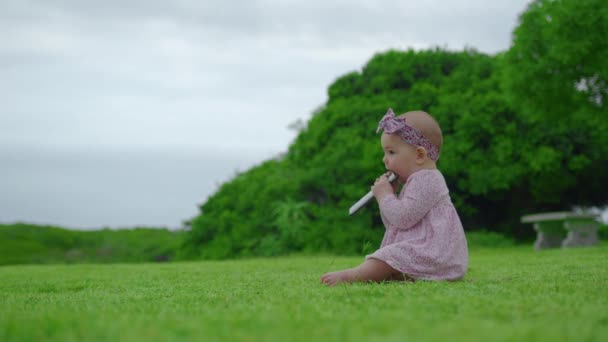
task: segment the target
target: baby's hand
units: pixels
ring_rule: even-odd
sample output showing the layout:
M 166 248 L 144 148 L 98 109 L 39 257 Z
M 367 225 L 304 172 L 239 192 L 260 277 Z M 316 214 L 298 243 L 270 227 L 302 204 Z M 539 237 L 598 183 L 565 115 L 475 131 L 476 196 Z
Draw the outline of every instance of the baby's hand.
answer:
M 391 182 L 392 187 L 393 189 L 393 193 L 396 193 L 400 185 L 402 185 L 400 177 L 395 174 L 396 178 L 395 180 Z M 391 171 L 387 171 L 389 172 L 385 173 L 385 176 L 389 177 L 393 174 Z
M 379 201 L 385 196 L 390 194 L 394 194 L 395 189 L 394 191 L 393 185 L 388 181 L 388 174 L 387 174 L 380 176 L 375 182 L 371 189 L 376 199 Z

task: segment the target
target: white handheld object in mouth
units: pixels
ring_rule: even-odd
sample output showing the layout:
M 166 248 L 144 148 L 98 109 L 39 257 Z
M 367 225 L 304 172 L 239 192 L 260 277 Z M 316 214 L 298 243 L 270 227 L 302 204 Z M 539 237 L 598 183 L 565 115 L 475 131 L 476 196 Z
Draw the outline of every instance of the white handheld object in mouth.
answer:
M 359 200 L 353 205 L 350 207 L 349 211 L 349 215 L 353 215 L 356 212 L 371 200 L 374 196 L 372 191 L 369 191 L 368 193 Z M 393 173 L 391 173 L 388 179 L 391 183 L 398 178 L 397 177 L 394 173 Z

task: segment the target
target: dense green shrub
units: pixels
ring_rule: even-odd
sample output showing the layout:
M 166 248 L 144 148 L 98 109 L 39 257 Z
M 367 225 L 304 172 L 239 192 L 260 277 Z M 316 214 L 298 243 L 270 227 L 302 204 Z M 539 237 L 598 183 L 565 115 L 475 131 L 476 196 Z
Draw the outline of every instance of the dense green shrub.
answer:
M 466 233 L 466 237 L 469 249 L 482 248 L 494 248 L 511 247 L 516 244 L 515 240 L 511 238 L 500 233 L 482 230 L 476 231 L 470 231 Z
M 608 240 L 608 225 L 606 224 L 601 224 L 598 230 L 598 235 L 600 239 L 601 240 L 605 241 Z
M 225 184 L 201 208 L 201 214 L 193 219 L 183 250 L 185 254 L 213 258 L 282 254 L 297 251 L 330 251 L 334 253 L 360 253 L 362 245 L 377 246 L 384 231 L 374 203 L 351 218 L 347 213 L 348 207 L 368 190 L 374 178 L 385 171 L 378 137 L 375 133 L 377 122 L 390 106 L 398 113 L 420 109 L 430 112 L 441 125 L 444 135 L 444 146 L 438 166 L 446 178 L 452 197 L 467 231 L 486 229 L 520 240 L 529 240 L 535 235 L 530 226 L 519 223 L 521 215 L 542 211 L 567 210 L 574 205 L 604 205 L 608 200 L 608 157 L 607 69 L 605 29 L 608 22 L 606 8 L 597 0 L 579 2 L 574 0 L 552 1 L 539 0 L 533 2 L 522 16 L 512 49 L 492 57 L 471 49 L 459 52 L 436 49 L 421 51 L 389 51 L 375 55 L 361 70 L 348 73 L 329 86 L 327 103 L 315 113 L 281 159 L 269 161 L 251 169 Z M 579 35 L 585 42 L 584 59 L 590 61 L 589 68 L 577 53 Z M 592 83 L 591 90 L 583 91 L 573 83 L 582 79 Z

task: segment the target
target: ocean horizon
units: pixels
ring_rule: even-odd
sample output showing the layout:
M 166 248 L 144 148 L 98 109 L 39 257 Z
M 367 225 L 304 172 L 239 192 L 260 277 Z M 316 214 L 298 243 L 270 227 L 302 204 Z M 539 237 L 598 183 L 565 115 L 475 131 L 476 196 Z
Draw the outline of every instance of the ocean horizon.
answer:
M 108 228 L 115 229 L 145 227 L 181 229 L 184 221 L 191 219 L 199 214 L 199 206 L 218 190 L 221 184 L 234 178 L 237 174 L 278 155 L 278 151 L 262 150 L 231 150 L 171 147 L 116 148 L 52 147 L 12 147 L 0 146 L 0 224 L 24 223 L 57 226 L 68 229 L 89 230 Z

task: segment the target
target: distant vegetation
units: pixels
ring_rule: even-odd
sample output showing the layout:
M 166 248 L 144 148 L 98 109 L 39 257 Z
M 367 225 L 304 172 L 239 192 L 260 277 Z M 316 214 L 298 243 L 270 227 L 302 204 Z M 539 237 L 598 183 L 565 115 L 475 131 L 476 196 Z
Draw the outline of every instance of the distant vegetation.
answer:
M 175 232 L 164 229 L 144 228 L 112 230 L 108 229 L 89 231 L 79 231 L 63 229 L 58 227 L 23 224 L 16 224 L 10 225 L 0 224 L 0 265 L 13 264 L 48 263 L 75 263 L 144 262 L 160 262 L 174 259 L 183 238 L 183 232 Z
M 157 228 L 107 229 L 86 231 L 72 230 L 56 227 L 18 223 L 16 224 L 0 224 L 0 265 L 25 264 L 55 264 L 114 263 L 167 262 L 177 260 L 185 260 L 193 258 L 184 252 L 183 245 L 187 231 L 173 231 Z M 515 245 L 515 241 L 498 233 L 481 231 L 467 233 L 467 239 L 471 249 L 492 247 L 493 248 L 510 247 Z M 372 251 L 376 246 L 367 244 L 360 246 L 358 254 Z M 608 239 L 608 229 L 606 229 L 606 235 Z
M 605 205 L 608 201 L 608 68 L 606 36 L 608 29 L 608 14 L 604 1 L 536 0 L 521 16 L 512 48 L 493 57 L 471 49 L 455 52 L 438 49 L 423 51 L 389 51 L 375 55 L 362 69 L 342 76 L 329 86 L 327 103 L 316 112 L 282 158 L 264 162 L 226 183 L 202 205 L 200 214 L 191 220 L 184 252 L 194 257 L 214 258 L 324 251 L 347 254 L 369 252 L 378 245 L 384 231 L 375 203 L 352 218 L 347 215 L 347 208 L 367 190 L 375 177 L 384 172 L 376 127 L 378 121 L 390 106 L 398 113 L 422 108 L 434 115 L 444 131 L 444 147 L 438 166 L 445 176 L 453 199 L 467 231 L 486 229 L 521 240 L 532 239 L 533 227 L 519 223 L 520 215 L 542 211 L 568 210 L 572 205 Z

